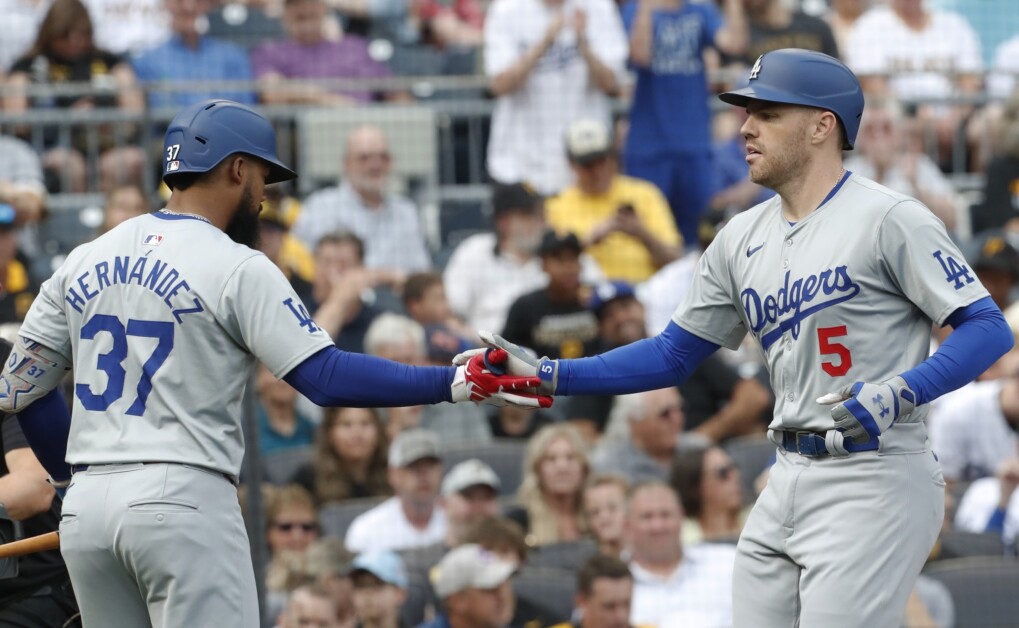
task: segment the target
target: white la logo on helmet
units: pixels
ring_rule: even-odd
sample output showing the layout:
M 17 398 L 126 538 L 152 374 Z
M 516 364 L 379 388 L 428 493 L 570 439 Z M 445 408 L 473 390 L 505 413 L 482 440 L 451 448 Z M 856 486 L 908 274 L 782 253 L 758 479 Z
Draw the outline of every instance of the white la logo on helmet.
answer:
M 763 55 L 759 56 L 751 70 L 749 78 L 750 80 L 757 79 L 761 68 L 762 63 Z

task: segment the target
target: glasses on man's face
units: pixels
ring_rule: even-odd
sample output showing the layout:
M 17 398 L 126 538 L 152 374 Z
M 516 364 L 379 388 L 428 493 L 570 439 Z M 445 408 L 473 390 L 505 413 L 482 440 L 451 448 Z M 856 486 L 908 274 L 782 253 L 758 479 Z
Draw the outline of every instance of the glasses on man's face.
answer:
M 730 463 L 726 465 L 713 470 L 712 472 L 717 479 L 724 481 L 729 479 L 733 474 L 736 469 L 735 463 Z
M 273 527 L 280 531 L 288 533 L 295 530 L 310 534 L 318 530 L 318 525 L 313 522 L 277 522 L 272 525 Z

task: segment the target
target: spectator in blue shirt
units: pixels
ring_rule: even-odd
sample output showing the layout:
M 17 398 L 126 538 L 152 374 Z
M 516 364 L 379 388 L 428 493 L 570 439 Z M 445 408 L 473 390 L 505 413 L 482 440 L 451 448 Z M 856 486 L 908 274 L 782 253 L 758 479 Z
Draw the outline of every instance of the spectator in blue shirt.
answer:
M 199 21 L 210 11 L 210 0 L 166 0 L 166 6 L 171 18 L 171 37 L 165 43 L 145 51 L 132 61 L 138 80 L 150 89 L 148 101 L 150 107 L 183 107 L 209 98 L 223 98 L 254 105 L 257 97 L 251 89 L 225 89 L 217 85 L 223 81 L 251 81 L 252 72 L 247 53 L 239 46 L 203 35 L 198 26 Z M 153 84 L 159 82 L 175 83 L 188 82 L 203 82 L 207 84 L 182 91 L 169 84 L 170 90 L 165 90 Z
M 299 447 L 310 447 L 314 441 L 315 425 L 311 420 L 299 412 L 296 405 L 298 392 L 286 382 L 278 379 L 263 365 L 259 365 L 256 383 L 258 396 L 257 413 L 259 428 L 259 448 L 264 455 L 285 449 Z
M 623 8 L 623 20 L 630 37 L 630 61 L 636 72 L 637 79 L 630 116 L 630 126 L 624 150 L 624 163 L 627 174 L 651 181 L 665 194 L 687 245 L 695 244 L 699 217 L 708 206 L 714 186 L 707 79 L 703 61 L 704 49 L 713 47 L 727 54 L 741 54 L 746 47 L 748 35 L 743 0 L 724 0 L 724 18 L 712 3 L 695 3 L 688 0 L 630 0 Z

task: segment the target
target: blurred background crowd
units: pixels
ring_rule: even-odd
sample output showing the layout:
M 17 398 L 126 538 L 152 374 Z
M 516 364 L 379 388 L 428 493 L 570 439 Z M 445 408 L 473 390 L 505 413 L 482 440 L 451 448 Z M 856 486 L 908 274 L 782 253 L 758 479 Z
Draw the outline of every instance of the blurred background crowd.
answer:
M 160 208 L 169 192 L 159 184 L 163 129 L 180 107 L 207 98 L 228 98 L 260 107 L 276 124 L 282 158 L 301 174 L 297 182 L 267 188 L 260 248 L 287 275 L 314 320 L 342 348 L 408 363 L 446 365 L 487 329 L 552 358 L 590 356 L 660 332 L 687 291 L 700 253 L 729 218 L 771 196 L 748 180 L 740 129 L 745 113 L 718 104 L 712 95 L 741 81 L 760 54 L 787 46 L 818 50 L 840 58 L 860 76 L 868 99 L 855 151 L 847 153 L 846 168 L 920 200 L 943 221 L 1019 335 L 1019 3 L 1009 0 L 584 0 L 0 0 L 0 332 L 14 334 L 42 283 L 71 249 L 130 218 Z M 731 623 L 730 583 L 735 541 L 775 453 L 765 434 L 774 397 L 756 347 L 716 353 L 679 387 L 626 396 L 561 398 L 548 410 L 445 405 L 387 409 L 317 408 L 261 367 L 251 386 L 247 468 L 242 493 L 264 592 L 266 625 L 340 627 L 722 627 Z M 972 384 L 935 402 L 928 422 L 947 483 L 944 533 L 909 603 L 907 626 L 1018 625 L 1019 352 L 1013 351 Z M 932 348 L 949 330 L 934 329 Z

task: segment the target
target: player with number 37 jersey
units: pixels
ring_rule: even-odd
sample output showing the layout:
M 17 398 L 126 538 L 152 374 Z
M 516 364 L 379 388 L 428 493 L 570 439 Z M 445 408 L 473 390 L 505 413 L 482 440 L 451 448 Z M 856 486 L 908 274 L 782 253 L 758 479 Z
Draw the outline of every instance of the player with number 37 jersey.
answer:
M 282 274 L 264 255 L 232 240 L 224 232 L 193 216 L 155 212 L 127 222 L 74 252 L 44 286 L 34 312 L 19 333 L 74 358 L 74 412 L 83 418 L 72 422 L 66 460 L 72 465 L 125 462 L 124 451 L 111 443 L 130 444 L 131 460 L 189 463 L 238 477 L 244 445 L 238 418 L 246 380 L 235 375 L 249 372 L 255 355 L 279 378 L 305 358 L 332 343 L 330 337 L 311 323 L 310 316 Z
M 457 367 L 416 367 L 340 350 L 316 324 L 279 269 L 255 248 L 265 186 L 297 177 L 275 155 L 276 135 L 269 121 L 256 111 L 232 101 L 211 100 L 184 109 L 171 121 L 164 140 L 164 181 L 172 192 L 166 208 L 128 221 L 74 251 L 42 287 L 0 376 L 0 411 L 16 413 L 32 449 L 58 486 L 66 487 L 59 538 L 85 628 L 131 628 L 185 626 L 248 628 L 261 625 L 249 544 L 235 488 L 244 454 L 241 401 L 257 360 L 317 404 L 325 406 L 404 406 L 452 401 L 548 407 L 552 399 L 530 392 L 541 380 L 502 374 L 507 352 L 496 349 Z M 73 421 L 57 388 L 67 369 L 74 366 Z

